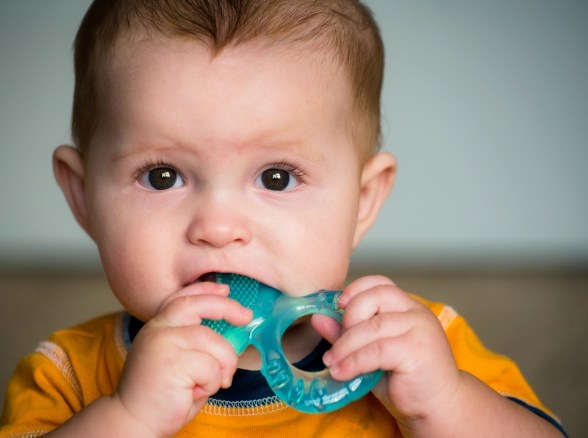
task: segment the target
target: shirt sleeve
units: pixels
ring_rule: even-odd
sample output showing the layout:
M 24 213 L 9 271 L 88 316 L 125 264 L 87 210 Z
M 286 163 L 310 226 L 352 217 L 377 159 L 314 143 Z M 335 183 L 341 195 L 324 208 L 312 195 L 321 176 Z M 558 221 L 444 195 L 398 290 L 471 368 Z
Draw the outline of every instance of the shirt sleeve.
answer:
M 483 344 L 465 319 L 452 308 L 440 303 L 432 303 L 417 297 L 416 298 L 423 302 L 436 314 L 444 329 L 457 364 L 458 368 L 475 376 L 501 395 L 508 398 L 545 419 L 561 431 L 563 435 L 567 436 L 558 418 L 548 409 L 543 405 L 522 374 L 515 362 L 507 357 L 488 350 Z
M 60 330 L 38 345 L 34 352 L 23 358 L 18 365 L 7 387 L 4 408 L 0 424 L 0 438 L 11 437 L 34 437 L 42 435 L 58 427 L 95 400 L 114 391 L 124 363 L 124 344 L 121 333 L 123 313 L 116 313 L 97 318 L 70 329 Z
M 0 430 L 0 437 L 34 437 L 43 435 L 66 421 L 82 408 L 79 387 L 75 375 L 68 365 L 67 359 L 57 345 L 49 342 L 42 342 L 35 352 L 23 358 L 18 365 L 7 387 L 4 410 Z

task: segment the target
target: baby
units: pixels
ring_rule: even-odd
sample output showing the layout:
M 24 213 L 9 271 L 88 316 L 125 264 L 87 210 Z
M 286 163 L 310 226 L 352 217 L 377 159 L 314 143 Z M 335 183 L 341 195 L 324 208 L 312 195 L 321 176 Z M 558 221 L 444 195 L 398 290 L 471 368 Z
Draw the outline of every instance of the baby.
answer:
M 355 0 L 95 0 L 84 19 L 75 41 L 76 82 L 72 126 L 75 145 L 56 148 L 53 161 L 56 178 L 78 223 L 96 243 L 110 287 L 127 312 L 105 316 L 53 335 L 20 363 L 8 389 L 0 436 L 180 436 L 403 436 L 407 437 L 514 436 L 562 436 L 560 424 L 541 404 L 511 361 L 484 349 L 465 321 L 450 308 L 405 293 L 386 277 L 368 275 L 345 286 L 350 257 L 374 221 L 394 181 L 396 163 L 392 155 L 378 150 L 383 51 L 378 29 L 367 7 Z M 386 374 L 369 395 L 337 411 L 310 415 L 291 409 L 275 397 L 259 373 L 260 359 L 256 350 L 248 349 L 239 357 L 223 336 L 200 324 L 203 319 L 224 320 L 237 326 L 250 323 L 252 312 L 227 296 L 228 286 L 210 281 L 214 273 L 246 274 L 291 296 L 303 296 L 321 289 L 344 290 L 338 304 L 345 310 L 341 326 L 323 315 L 302 320 L 284 334 L 283 349 L 293 364 L 311 369 L 327 366 L 333 379 L 344 380 L 381 368 Z

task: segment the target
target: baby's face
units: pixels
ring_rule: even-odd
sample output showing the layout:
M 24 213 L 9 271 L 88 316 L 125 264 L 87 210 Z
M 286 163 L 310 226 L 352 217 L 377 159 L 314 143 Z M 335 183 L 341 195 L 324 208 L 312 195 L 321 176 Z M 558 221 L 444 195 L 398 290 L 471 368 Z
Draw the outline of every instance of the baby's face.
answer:
M 138 43 L 120 50 L 108 82 L 96 132 L 89 146 L 86 173 L 86 190 L 91 232 L 97 244 L 111 287 L 126 308 L 144 320 L 152 317 L 170 294 L 187 287 L 210 272 L 232 272 L 247 275 L 297 297 L 324 288 L 340 288 L 344 282 L 352 249 L 357 242 L 356 225 L 362 164 L 356 147 L 352 143 L 351 128 L 352 114 L 350 92 L 341 72 L 317 55 L 291 50 L 263 48 L 252 45 L 226 49 L 215 57 L 199 43 L 164 40 Z

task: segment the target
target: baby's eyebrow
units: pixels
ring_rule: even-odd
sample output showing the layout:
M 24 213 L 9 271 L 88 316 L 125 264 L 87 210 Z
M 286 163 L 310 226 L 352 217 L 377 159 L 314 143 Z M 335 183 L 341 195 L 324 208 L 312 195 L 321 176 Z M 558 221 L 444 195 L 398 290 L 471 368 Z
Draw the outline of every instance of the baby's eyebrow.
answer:
M 259 148 L 278 152 L 283 151 L 288 153 L 297 155 L 306 160 L 314 162 L 321 162 L 325 161 L 325 157 L 323 149 L 320 145 L 316 146 L 313 146 L 303 141 L 270 141 L 264 142 L 259 142 L 257 145 Z
M 147 142 L 138 142 L 130 146 L 119 149 L 113 153 L 111 158 L 113 162 L 121 161 L 133 157 L 134 155 L 147 154 L 152 154 L 165 153 L 166 151 L 181 150 L 190 151 L 189 148 L 174 144 L 165 145 L 164 143 L 155 144 L 151 144 Z
M 303 141 L 293 140 L 270 140 L 257 140 L 243 141 L 242 143 L 235 145 L 235 149 L 245 149 L 249 147 L 258 151 L 277 152 L 283 151 L 289 155 L 293 154 L 305 160 L 317 163 L 324 162 L 326 158 L 322 147 L 318 146 L 313 146 Z M 160 154 L 164 154 L 171 151 L 176 152 L 181 152 L 189 154 L 197 154 L 198 150 L 192 147 L 174 143 L 167 144 L 163 143 L 154 143 L 142 141 L 128 146 L 120 148 L 113 152 L 111 159 L 113 163 L 126 160 L 136 155 L 147 154 L 155 155 Z

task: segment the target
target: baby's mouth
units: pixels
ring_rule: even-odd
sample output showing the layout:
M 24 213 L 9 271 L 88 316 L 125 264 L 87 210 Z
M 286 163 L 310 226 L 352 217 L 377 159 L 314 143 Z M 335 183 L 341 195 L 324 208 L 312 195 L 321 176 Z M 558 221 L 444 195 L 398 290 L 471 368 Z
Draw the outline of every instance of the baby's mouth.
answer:
M 196 281 L 196 283 L 205 282 L 210 282 L 217 283 L 217 273 L 213 272 L 208 272 L 199 277 Z
M 204 274 L 203 274 L 195 280 L 184 284 L 184 287 L 187 287 L 191 285 L 200 283 L 205 282 L 207 282 L 218 283 L 217 278 L 218 273 L 216 272 L 208 272 Z

